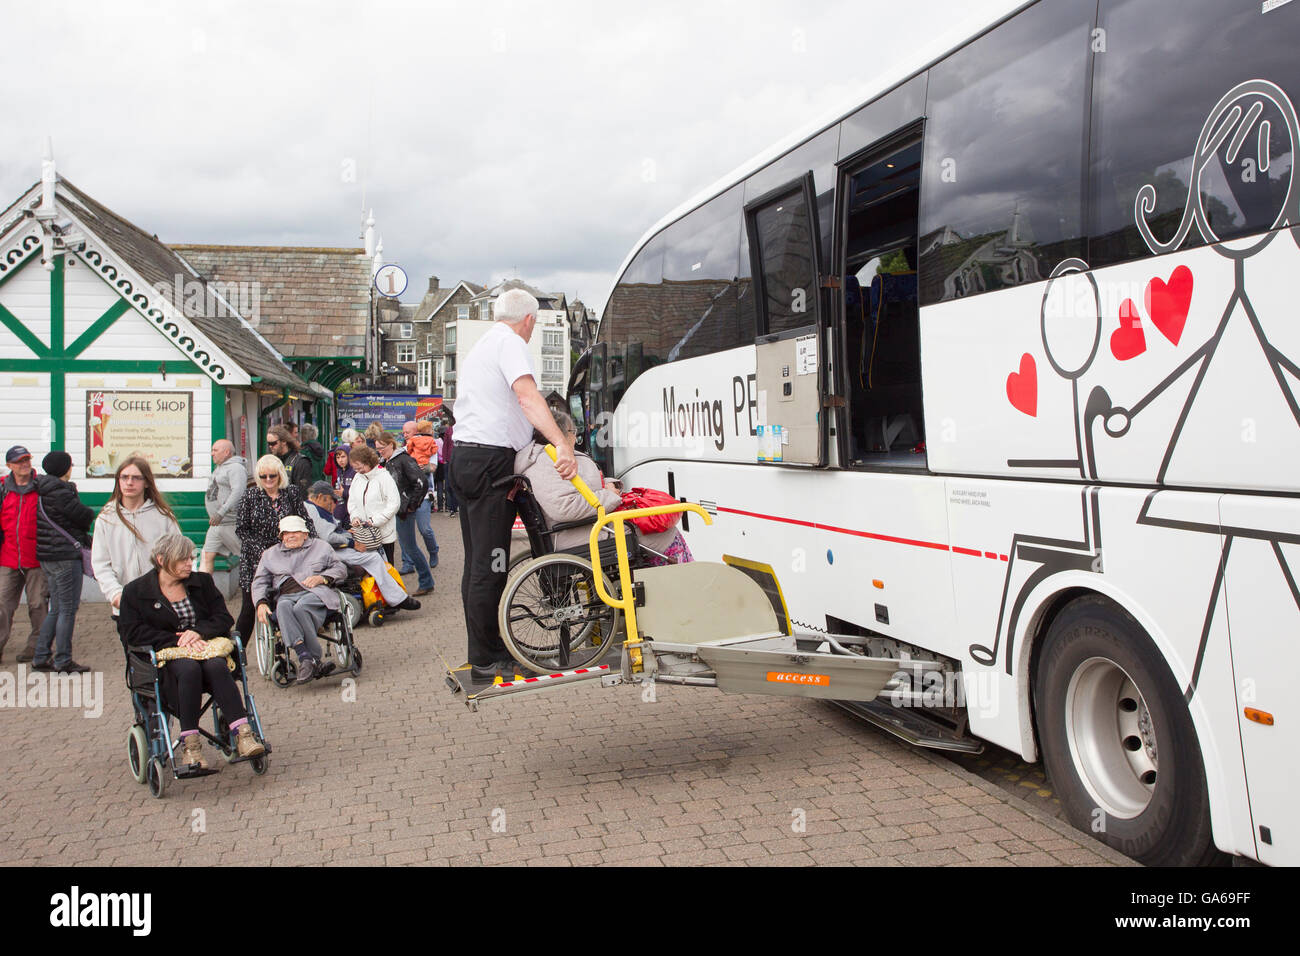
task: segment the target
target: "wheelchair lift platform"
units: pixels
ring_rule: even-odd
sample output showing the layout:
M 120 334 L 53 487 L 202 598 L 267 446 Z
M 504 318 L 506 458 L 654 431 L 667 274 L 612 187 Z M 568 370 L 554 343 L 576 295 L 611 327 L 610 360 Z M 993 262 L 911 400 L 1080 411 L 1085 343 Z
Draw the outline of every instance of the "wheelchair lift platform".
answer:
M 599 681 L 602 687 L 656 683 L 715 688 L 723 692 L 823 699 L 834 702 L 915 745 L 977 753 L 983 745 L 966 735 L 964 714 L 946 720 L 925 712 L 911 687 L 919 685 L 917 669 L 937 664 L 874 654 L 883 644 L 868 637 L 795 630 L 772 566 L 726 554 L 722 561 L 630 568 L 622 522 L 641 516 L 691 510 L 710 525 L 713 519 L 700 505 L 685 503 L 607 514 L 578 477 L 572 480 L 599 514 L 589 538 L 590 568 L 602 568 L 592 579 L 594 594 L 553 586 L 543 614 L 528 612 L 529 622 L 554 621 L 547 630 L 567 636 L 566 622 L 577 620 L 584 609 L 603 604 L 621 612 L 624 636 L 620 644 L 616 625 L 607 646 L 587 655 L 583 666 L 545 671 L 557 658 L 533 660 L 532 668 L 519 665 L 516 674 L 487 683 L 472 682 L 469 663 L 454 668 L 444 663 L 447 686 L 473 711 L 493 700 L 531 693 L 545 693 L 575 684 Z M 602 527 L 612 523 L 618 559 L 613 583 L 604 574 L 597 543 Z M 503 599 L 502 626 L 512 621 L 515 608 Z M 535 558 L 517 574 L 535 565 L 545 567 L 548 557 Z

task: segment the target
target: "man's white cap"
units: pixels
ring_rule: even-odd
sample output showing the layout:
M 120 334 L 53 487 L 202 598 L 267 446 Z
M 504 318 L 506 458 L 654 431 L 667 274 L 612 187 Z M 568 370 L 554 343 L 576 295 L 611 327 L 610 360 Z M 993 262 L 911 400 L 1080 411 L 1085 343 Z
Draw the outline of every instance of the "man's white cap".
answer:
M 294 515 L 290 515 L 281 519 L 279 523 L 279 533 L 282 535 L 287 532 L 297 532 L 308 533 L 308 529 L 305 521 L 301 517 Z

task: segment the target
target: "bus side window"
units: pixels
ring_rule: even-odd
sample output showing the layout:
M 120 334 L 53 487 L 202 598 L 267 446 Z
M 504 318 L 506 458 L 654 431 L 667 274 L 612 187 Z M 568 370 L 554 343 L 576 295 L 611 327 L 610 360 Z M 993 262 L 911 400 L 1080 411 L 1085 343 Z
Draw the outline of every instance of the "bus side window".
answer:
M 642 371 L 664 361 L 663 328 L 663 234 L 653 238 L 631 262 L 615 287 L 602 320 L 601 338 L 608 346 L 607 380 L 609 391 L 609 411 L 613 410 L 622 394 Z
M 1093 268 L 1152 255 L 1137 226 L 1134 209 L 1138 191 L 1149 185 L 1155 189 L 1155 207 L 1146 220 L 1157 241 L 1173 240 L 1186 213 L 1194 148 L 1213 107 L 1239 83 L 1257 78 L 1279 86 L 1294 106 L 1300 102 L 1300 64 L 1295 41 L 1300 31 L 1300 6 L 1275 6 L 1263 14 L 1259 3 L 1225 3 L 1220 0 L 1151 0 L 1141 3 L 1102 0 L 1098 32 L 1106 38 L 1106 53 L 1094 56 L 1091 159 L 1092 188 L 1089 214 L 1090 262 Z M 1241 136 L 1226 136 L 1197 178 L 1200 206 L 1214 234 L 1225 240 L 1270 229 L 1285 204 L 1297 144 L 1291 143 L 1283 104 L 1261 95 L 1241 104 L 1250 123 Z M 1178 22 L 1180 43 L 1149 42 L 1172 22 Z M 1190 229 L 1181 248 L 1203 245 L 1207 240 L 1196 226 Z
M 724 350 L 752 343 L 754 336 L 751 310 L 748 324 L 742 320 L 737 301 L 738 237 L 741 228 L 743 187 L 737 185 L 667 228 L 665 235 L 663 302 L 665 358 L 669 362 Z
M 1083 225 L 1083 167 L 1087 86 L 1095 0 L 1050 0 L 1027 9 L 931 68 L 929 75 L 920 232 L 920 306 L 1045 279 L 1063 259 L 1086 256 Z

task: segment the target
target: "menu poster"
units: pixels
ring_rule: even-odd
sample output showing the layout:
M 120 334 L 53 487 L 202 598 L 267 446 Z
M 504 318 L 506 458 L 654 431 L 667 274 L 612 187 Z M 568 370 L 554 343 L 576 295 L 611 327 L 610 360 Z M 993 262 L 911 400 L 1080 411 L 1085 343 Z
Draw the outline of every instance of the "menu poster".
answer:
M 87 422 L 86 475 L 92 477 L 112 475 L 121 462 L 132 456 L 139 456 L 148 460 L 155 477 L 193 477 L 193 394 L 188 391 L 87 391 Z

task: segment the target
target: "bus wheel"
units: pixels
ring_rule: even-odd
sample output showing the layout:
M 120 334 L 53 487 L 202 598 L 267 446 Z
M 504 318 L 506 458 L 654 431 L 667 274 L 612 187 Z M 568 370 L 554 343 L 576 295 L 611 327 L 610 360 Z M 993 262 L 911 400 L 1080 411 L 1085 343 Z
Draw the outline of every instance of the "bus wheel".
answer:
M 1227 859 L 1213 845 L 1204 769 L 1192 722 L 1183 696 L 1153 644 L 1131 615 L 1104 598 L 1092 596 L 1075 600 L 1060 611 L 1047 633 L 1034 680 L 1034 700 L 1045 767 L 1072 824 L 1121 852 L 1146 865 L 1210 865 Z

